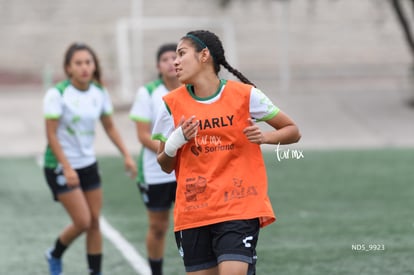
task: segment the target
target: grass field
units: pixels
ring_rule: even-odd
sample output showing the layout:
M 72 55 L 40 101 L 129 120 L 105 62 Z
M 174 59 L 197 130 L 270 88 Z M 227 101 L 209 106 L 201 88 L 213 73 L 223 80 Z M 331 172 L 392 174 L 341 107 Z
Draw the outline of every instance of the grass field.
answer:
M 304 151 L 304 158 L 278 161 L 275 152 L 265 153 L 269 179 L 269 193 L 279 221 L 262 230 L 258 246 L 257 274 L 306 275 L 331 275 L 354 274 L 390 275 L 414 274 L 413 258 L 414 236 L 414 184 L 414 149 L 371 150 Z M 61 228 L 69 221 L 59 204 L 52 201 L 41 170 L 37 165 L 34 157 L 21 158 L 0 158 L 0 274 L 48 274 L 42 252 L 53 242 Z M 100 156 L 100 165 L 104 183 L 104 204 L 103 215 L 145 258 L 145 247 L 146 215 L 135 184 L 123 174 L 121 158 Z M 119 252 L 109 241 L 105 240 L 104 274 L 136 274 Z M 68 251 L 64 258 L 65 274 L 86 274 L 86 264 L 84 252 L 84 238 L 80 237 Z M 184 274 L 182 262 L 177 253 L 172 234 L 170 229 L 165 266 L 165 274 Z M 370 247 L 381 249 L 367 251 Z M 365 251 L 359 250 L 364 245 Z

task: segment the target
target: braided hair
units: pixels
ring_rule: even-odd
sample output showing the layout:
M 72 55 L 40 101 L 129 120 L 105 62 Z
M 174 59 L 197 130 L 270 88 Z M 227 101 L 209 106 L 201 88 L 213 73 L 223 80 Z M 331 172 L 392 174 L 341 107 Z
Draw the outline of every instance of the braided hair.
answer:
M 212 57 L 214 66 L 214 70 L 217 75 L 220 70 L 220 65 L 221 65 L 238 78 L 241 82 L 255 86 L 255 85 L 240 72 L 229 64 L 226 59 L 224 49 L 220 40 L 217 35 L 209 31 L 205 30 L 198 30 L 189 32 L 181 39 L 186 39 L 190 41 L 194 46 L 197 52 L 201 52 L 204 48 L 208 48 Z

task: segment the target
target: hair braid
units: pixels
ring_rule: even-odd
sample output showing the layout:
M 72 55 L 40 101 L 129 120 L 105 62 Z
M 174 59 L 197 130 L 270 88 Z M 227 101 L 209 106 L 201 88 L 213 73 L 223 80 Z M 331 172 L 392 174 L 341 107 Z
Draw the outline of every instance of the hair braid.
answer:
M 252 85 L 252 86 L 256 87 L 256 85 L 254 84 L 248 79 L 239 71 L 238 70 L 233 68 L 225 59 L 221 64 L 224 67 L 231 73 L 236 76 L 239 80 L 246 84 Z

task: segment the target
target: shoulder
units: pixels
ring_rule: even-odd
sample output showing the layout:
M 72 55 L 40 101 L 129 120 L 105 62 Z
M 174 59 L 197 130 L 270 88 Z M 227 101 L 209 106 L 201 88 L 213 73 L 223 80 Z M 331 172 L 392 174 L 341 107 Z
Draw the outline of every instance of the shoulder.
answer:
M 177 88 L 171 91 L 163 97 L 166 98 L 175 98 L 181 96 L 184 92 L 184 94 L 189 92 L 188 91 L 185 85 L 182 85 Z
M 161 86 L 165 86 L 163 85 L 163 81 L 160 79 L 156 79 L 158 80 L 155 80 L 145 84 L 144 87 L 147 91 L 150 94 L 148 95 L 152 95 L 152 94 L 155 90 Z
M 96 89 L 97 90 L 103 93 L 107 93 L 107 91 L 105 87 L 101 84 L 97 83 L 99 82 L 93 81 L 91 84 L 90 88 Z
M 231 80 L 226 80 L 225 85 L 229 88 L 233 90 L 235 90 L 241 93 L 250 93 L 254 87 L 254 86 L 240 82 Z
M 70 80 L 65 80 L 63 81 L 62 81 L 58 83 L 54 86 L 54 89 L 60 93 L 60 95 L 63 95 L 65 90 L 71 85 Z
M 254 86 L 240 82 L 229 80 L 228 79 L 225 83 L 225 89 L 227 95 L 231 94 L 234 99 L 235 94 L 240 100 L 248 100 L 251 96 L 252 92 L 255 88 Z
M 178 100 L 182 100 L 184 95 L 188 94 L 188 93 L 187 89 L 185 85 L 181 85 L 181 86 L 173 90 L 167 94 L 163 96 L 164 101 L 173 101 L 177 99 Z
M 44 97 L 49 100 L 54 99 L 56 100 L 63 99 L 63 96 L 66 89 L 70 86 L 70 82 L 68 81 L 63 81 L 56 84 L 52 87 L 46 90 Z
M 162 97 L 164 102 L 165 102 L 166 108 L 169 114 L 171 114 L 171 110 L 175 108 L 177 106 L 184 106 L 186 105 L 185 101 L 191 98 L 188 93 L 187 89 L 185 85 L 181 85 L 183 86 L 178 87 Z

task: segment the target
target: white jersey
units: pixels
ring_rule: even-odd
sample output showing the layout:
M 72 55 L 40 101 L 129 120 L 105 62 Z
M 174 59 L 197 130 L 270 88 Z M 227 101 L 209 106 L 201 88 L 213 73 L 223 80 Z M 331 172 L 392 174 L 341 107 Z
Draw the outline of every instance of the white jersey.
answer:
M 103 115 L 110 115 L 113 111 L 111 100 L 106 90 L 96 84 L 92 83 L 86 91 L 77 90 L 68 80 L 60 83 L 46 92 L 43 104 L 43 111 L 45 119 L 59 119 L 59 124 L 57 130 L 57 137 L 65 155 L 73 169 L 77 169 L 85 167 L 97 161 L 96 158 L 94 148 L 95 128 L 97 120 Z M 58 163 L 54 155 L 49 146 L 48 147 L 45 154 L 45 166 L 51 168 L 57 167 Z
M 250 101 L 249 108 L 250 116 L 257 122 L 261 121 L 265 121 L 270 119 L 277 115 L 279 108 L 273 104 L 271 100 L 262 92 L 258 89 L 253 87 L 250 94 Z M 174 129 L 175 129 L 173 117 L 165 104 L 162 104 L 161 108 L 159 111 L 157 119 L 153 128 L 152 137 L 165 142 Z M 222 83 L 217 94 L 212 97 L 207 99 L 196 98 L 190 90 L 189 93 L 192 94 L 193 98 L 199 102 L 205 104 L 211 104 L 217 101 L 220 97 L 225 87 L 226 80 L 222 80 L 221 83 Z M 187 89 L 191 86 L 187 85 Z
M 136 97 L 130 112 L 130 118 L 134 121 L 149 123 L 152 129 L 160 106 L 164 104 L 162 97 L 169 92 L 161 80 L 159 79 L 139 88 L 136 94 Z M 139 182 L 149 184 L 159 184 L 176 181 L 175 175 L 174 171 L 170 174 L 163 172 L 157 160 L 157 154 L 151 150 L 143 146 L 138 161 L 139 172 L 138 179 Z

